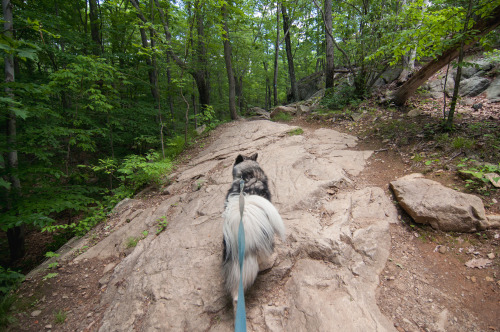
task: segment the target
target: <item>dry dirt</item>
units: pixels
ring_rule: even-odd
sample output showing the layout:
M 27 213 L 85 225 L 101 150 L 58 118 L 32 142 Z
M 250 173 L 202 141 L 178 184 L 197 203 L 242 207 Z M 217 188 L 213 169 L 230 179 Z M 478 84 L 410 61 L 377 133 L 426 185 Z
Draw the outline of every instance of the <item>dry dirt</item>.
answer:
M 378 293 L 378 304 L 382 312 L 394 322 L 394 326 L 400 331 L 436 331 L 429 326 L 432 321 L 450 321 L 454 323 L 441 331 L 500 331 L 500 230 L 494 230 L 473 234 L 454 234 L 439 232 L 425 226 L 415 225 L 407 214 L 399 210 L 401 223 L 391 225 L 392 248 L 389 260 L 381 275 Z M 16 322 L 9 327 L 8 331 L 74 331 L 75 327 L 86 321 L 86 331 L 94 331 L 100 324 L 102 313 L 99 308 L 99 294 L 104 291 L 99 282 L 105 268 L 112 268 L 119 260 L 111 261 L 88 261 L 77 264 L 62 263 L 56 270 L 58 276 L 44 280 L 45 273 L 25 281 L 17 292 L 18 299 L 14 306 Z M 379 108 L 355 122 L 347 118 L 341 119 L 316 121 L 305 117 L 295 119 L 290 123 L 307 128 L 326 127 L 356 135 L 360 138 L 358 149 L 362 150 L 371 149 L 376 151 L 369 160 L 369 165 L 356 181 L 356 186 L 360 189 L 369 185 L 382 187 L 390 197 L 389 182 L 406 174 L 420 171 L 425 173 L 426 177 L 440 182 L 450 187 L 465 190 L 464 181 L 456 176 L 456 169 L 447 165 L 430 167 L 411 158 L 418 150 L 430 156 L 429 140 L 424 139 L 413 141 L 410 136 L 402 145 L 400 136 L 385 138 L 383 131 L 373 129 L 376 119 L 398 117 Z M 490 196 L 481 196 L 486 203 L 487 213 L 499 213 L 500 209 L 498 190 L 490 190 Z M 465 267 L 465 262 L 473 258 L 483 258 L 494 255 L 493 264 L 482 269 Z M 112 219 L 105 225 L 100 225 L 86 236 L 96 242 L 106 234 L 107 226 L 114 225 Z M 165 193 L 153 192 L 143 194 L 145 204 L 155 204 L 165 198 Z M 422 127 L 435 122 L 430 115 L 424 115 L 410 121 L 416 121 Z M 183 154 L 184 161 L 196 154 L 202 143 Z M 204 145 L 215 139 L 219 130 L 200 140 Z M 448 154 L 445 159 L 452 158 L 457 152 L 440 151 Z M 500 105 L 496 104 L 491 110 L 498 115 Z M 498 116 L 491 121 L 499 123 Z

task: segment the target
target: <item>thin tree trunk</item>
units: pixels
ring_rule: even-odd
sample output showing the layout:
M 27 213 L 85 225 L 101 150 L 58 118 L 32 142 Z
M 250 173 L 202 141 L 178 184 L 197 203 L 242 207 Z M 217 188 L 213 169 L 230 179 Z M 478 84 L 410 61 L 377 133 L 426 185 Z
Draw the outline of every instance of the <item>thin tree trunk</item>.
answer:
M 268 74 L 268 67 L 267 62 L 263 61 L 263 64 L 265 72 L 265 109 L 268 110 L 271 108 L 271 97 L 270 84 L 270 80 Z
M 413 95 L 418 88 L 430 77 L 443 67 L 453 60 L 459 55 L 461 42 L 457 42 L 435 59 L 429 62 L 416 73 L 398 89 L 391 99 L 395 104 L 400 106 L 404 105 L 409 97 Z M 500 5 L 493 10 L 491 14 L 485 18 L 481 19 L 470 30 L 477 31 L 468 42 L 464 43 L 463 48 L 464 52 L 470 48 L 474 43 L 478 39 L 494 29 L 500 25 Z
M 293 57 L 291 44 L 290 29 L 290 23 L 289 18 L 287 14 L 286 8 L 282 3 L 281 7 L 283 19 L 283 28 L 285 36 L 285 45 L 288 65 L 289 77 L 291 85 L 292 101 L 298 101 L 299 97 L 298 88 L 296 82 L 295 71 Z
M 450 108 L 447 119 L 445 125 L 445 130 L 450 131 L 453 129 L 453 121 L 456 105 L 458 98 L 458 94 L 462 72 L 462 68 L 464 55 L 464 44 L 465 40 L 463 38 L 460 44 L 458 62 L 457 73 L 456 73 L 454 89 L 452 98 L 450 104 Z M 471 17 L 472 9 L 472 1 L 474 0 L 469 0 L 467 13 L 466 18 L 462 32 L 465 36 L 467 34 L 469 21 Z M 446 86 L 443 88 L 446 89 Z
M 91 33 L 91 37 L 94 43 L 92 47 L 92 53 L 95 55 L 100 55 L 101 53 L 101 40 L 99 30 L 99 22 L 98 9 L 97 0 L 88 0 L 90 12 L 89 13 Z
M 240 75 L 238 81 L 240 83 L 236 84 L 239 86 L 237 95 L 238 99 L 238 103 L 240 112 L 240 115 L 243 111 L 244 106 L 243 95 L 243 75 Z
M 276 31 L 275 52 L 274 63 L 274 72 L 273 85 L 273 89 L 274 105 L 276 106 L 278 103 L 278 93 L 277 89 L 278 71 L 279 46 L 279 30 L 280 32 L 279 25 L 279 3 L 277 3 L 276 18 L 276 22 L 277 26 Z
M 231 44 L 229 38 L 229 31 L 227 21 L 228 19 L 227 6 L 225 3 L 221 8 L 222 13 L 223 17 L 223 31 L 224 31 L 222 36 L 224 48 L 224 56 L 229 86 L 229 104 L 230 116 L 232 120 L 236 120 L 238 117 L 236 110 L 235 91 L 235 79 L 233 71 L 231 56 Z
M 21 193 L 21 185 L 20 180 L 17 174 L 18 166 L 17 141 L 17 118 L 15 112 L 9 108 L 7 122 L 7 149 L 8 153 L 7 160 L 7 169 L 11 186 L 8 194 L 7 205 L 7 210 L 11 210 L 13 204 L 19 197 Z M 24 226 L 16 226 L 7 230 L 7 234 L 10 252 L 10 256 L 12 261 L 16 260 L 24 256 L 25 248 Z M 5 90 L 7 96 L 12 99 L 15 97 L 8 84 L 15 82 L 14 63 L 14 58 L 12 54 L 7 53 L 4 58 L 5 78 L 5 82 L 7 86 Z M 8 40 L 13 38 L 13 18 L 12 5 L 10 0 L 2 0 L 3 15 L 4 23 L 4 35 Z
M 333 38 L 331 33 L 325 33 L 326 45 L 326 57 L 325 80 L 325 88 L 328 89 L 333 88 L 334 84 L 334 47 Z M 333 26 L 332 19 L 332 0 L 325 0 L 324 4 L 325 28 L 326 31 L 332 31 Z
M 204 115 L 206 109 L 210 103 L 210 89 L 208 77 L 207 62 L 207 53 L 205 41 L 205 35 L 204 16 L 202 10 L 204 5 L 204 1 L 197 0 L 195 3 L 195 18 L 197 26 L 197 53 L 198 62 L 197 67 L 201 68 L 196 71 L 195 75 L 195 79 L 199 93 L 199 96 L 201 111 Z

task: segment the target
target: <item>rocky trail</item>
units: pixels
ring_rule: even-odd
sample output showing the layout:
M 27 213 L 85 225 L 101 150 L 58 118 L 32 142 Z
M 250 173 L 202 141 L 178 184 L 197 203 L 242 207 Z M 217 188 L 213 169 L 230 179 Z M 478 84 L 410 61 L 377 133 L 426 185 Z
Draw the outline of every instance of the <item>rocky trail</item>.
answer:
M 43 279 L 47 263 L 31 273 L 19 291 L 26 312 L 18 314 L 21 324 L 11 330 L 41 331 L 233 331 L 233 311 L 230 299 L 223 289 L 221 267 L 223 202 L 231 181 L 231 169 L 236 155 L 258 153 L 258 161 L 269 178 L 273 202 L 282 215 L 287 231 L 286 241 L 277 241 L 275 253 L 269 267 L 260 273 L 255 284 L 247 294 L 247 327 L 251 331 L 500 331 L 500 302 L 498 278 L 498 234 L 492 231 L 491 237 L 497 239 L 482 247 L 480 241 L 472 242 L 468 235 L 458 235 L 447 241 L 447 235 L 426 229 L 415 230 L 403 223 L 410 218 L 396 206 L 388 189 L 388 182 L 405 173 L 404 164 L 391 158 L 390 152 L 377 152 L 359 145 L 356 137 L 330 129 L 305 127 L 303 134 L 295 131 L 297 127 L 265 120 L 232 122 L 216 128 L 208 145 L 171 175 L 172 182 L 160 192 L 145 193 L 138 198 L 124 201 L 116 207 L 113 216 L 82 239 L 71 241 L 61 250 L 57 277 Z M 467 269 L 464 264 L 465 255 L 480 256 L 492 253 L 495 261 L 488 269 Z M 63 324 L 54 322 L 54 316 L 58 311 L 67 314 Z M 432 237 L 443 239 L 443 246 L 427 239 Z

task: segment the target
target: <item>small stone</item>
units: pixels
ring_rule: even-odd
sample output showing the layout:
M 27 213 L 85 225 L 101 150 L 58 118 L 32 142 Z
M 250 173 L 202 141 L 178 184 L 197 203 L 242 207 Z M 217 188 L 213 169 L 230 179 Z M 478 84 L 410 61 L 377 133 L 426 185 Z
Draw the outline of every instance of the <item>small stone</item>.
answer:
M 44 326 L 46 327 L 44 328 L 48 329 L 52 329 L 52 325 L 50 324 Z
M 87 318 L 91 317 L 93 314 L 94 313 L 90 312 L 87 314 Z
M 447 250 L 445 246 L 440 246 L 438 250 L 441 254 L 445 254 Z
M 473 104 L 472 107 L 474 110 L 478 110 L 483 108 L 483 104 L 481 103 L 475 103 L 477 104 Z
M 41 310 L 36 310 L 32 312 L 31 315 L 32 317 L 36 317 L 40 315 L 41 314 Z
M 487 254 L 487 257 L 490 259 L 494 259 L 495 258 L 495 254 L 494 253 L 491 253 Z
M 474 283 L 478 282 L 477 281 L 476 277 L 474 276 L 473 276 L 469 279 Z
M 493 282 L 494 280 L 494 279 L 488 276 L 484 279 L 488 282 Z
M 62 298 L 63 299 L 67 299 L 70 298 L 66 295 L 63 295 Z

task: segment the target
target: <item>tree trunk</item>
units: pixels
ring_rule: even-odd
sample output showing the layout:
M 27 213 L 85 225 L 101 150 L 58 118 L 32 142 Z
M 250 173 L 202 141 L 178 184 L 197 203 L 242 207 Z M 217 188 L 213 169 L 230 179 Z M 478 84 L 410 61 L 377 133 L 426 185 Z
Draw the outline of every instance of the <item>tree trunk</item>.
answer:
M 276 30 L 277 35 L 276 36 L 275 47 L 274 68 L 273 89 L 274 105 L 276 106 L 278 103 L 277 81 L 278 79 L 278 69 L 279 47 L 279 30 L 280 32 L 279 25 L 279 3 L 277 3 L 276 18 L 277 27 Z
M 204 115 L 205 109 L 209 106 L 210 100 L 210 89 L 208 77 L 207 64 L 207 53 L 205 41 L 205 35 L 204 16 L 202 11 L 205 3 L 206 2 L 198 0 L 199 1 L 195 1 L 195 18 L 197 26 L 197 52 L 198 64 L 194 67 L 201 68 L 195 71 L 195 79 L 199 93 L 199 98 L 201 111 Z
M 202 112 L 209 105 L 210 99 L 210 89 L 208 79 L 208 74 L 206 68 L 206 48 L 203 40 L 204 36 L 203 17 L 200 12 L 199 14 L 200 8 L 197 7 L 198 15 L 196 19 L 198 26 L 198 34 L 199 38 L 198 43 L 198 57 L 200 69 L 197 70 L 189 69 L 187 65 L 178 55 L 173 52 L 171 47 L 167 48 L 167 53 L 181 69 L 188 71 L 195 81 L 198 89 L 200 106 L 202 107 Z M 161 8 L 158 0 L 154 0 L 164 29 L 165 39 L 169 45 L 171 42 L 171 35 L 165 16 L 163 9 Z M 130 0 L 139 13 L 140 15 L 140 9 L 136 6 L 137 0 Z M 147 24 L 147 21 L 143 15 L 140 17 L 143 22 Z M 199 7 L 199 1 L 195 4 Z
M 271 108 L 271 99 L 270 82 L 268 74 L 268 67 L 267 62 L 263 61 L 263 64 L 265 72 L 265 109 L 268 110 Z
M 101 47 L 102 45 L 99 30 L 99 21 L 97 0 L 89 0 L 89 7 L 90 11 L 89 13 L 91 33 L 91 37 L 94 44 L 92 48 L 92 53 L 95 55 L 100 55 L 101 53 Z
M 9 108 L 7 122 L 7 149 L 8 153 L 7 162 L 7 171 L 11 186 L 8 194 L 7 205 L 7 210 L 12 210 L 12 204 L 19 198 L 21 191 L 21 186 L 19 178 L 17 174 L 18 165 L 17 142 L 17 134 L 16 113 Z M 24 226 L 17 226 L 8 229 L 7 234 L 11 260 L 14 261 L 24 256 L 25 248 Z M 5 89 L 6 95 L 12 99 L 15 97 L 8 84 L 15 82 L 14 63 L 14 58 L 12 54 L 7 53 L 4 58 L 5 80 L 7 86 Z M 13 18 L 12 5 L 10 0 L 2 0 L 3 15 L 4 23 L 4 35 L 8 40 L 13 38 Z
M 238 80 L 237 81 L 238 91 L 237 95 L 240 114 L 243 113 L 244 104 L 243 99 L 243 75 L 240 75 Z
M 239 117 L 236 111 L 235 90 L 235 79 L 232 66 L 231 53 L 231 44 L 229 38 L 229 33 L 227 21 L 228 20 L 227 7 L 225 3 L 221 8 L 222 13 L 223 17 L 223 29 L 224 31 L 222 36 L 224 48 L 224 56 L 229 86 L 229 102 L 230 116 L 232 120 L 236 120 Z
M 157 72 L 155 66 L 154 66 L 152 57 L 148 56 L 146 56 L 146 63 L 148 66 L 148 74 L 150 85 L 150 90 L 153 97 L 156 103 L 158 103 L 159 99 L 159 95 L 157 79 Z M 147 49 L 149 46 L 148 38 L 144 28 L 139 29 L 140 33 L 142 42 L 142 46 Z
M 461 42 L 459 41 L 435 59 L 429 62 L 399 88 L 391 99 L 395 104 L 400 106 L 404 105 L 409 97 L 413 95 L 418 88 L 431 76 L 454 59 L 459 55 Z M 463 48 L 464 52 L 472 46 L 475 41 L 500 25 L 500 5 L 492 11 L 491 15 L 479 20 L 471 29 L 473 31 L 477 31 L 468 42 L 464 43 Z
M 464 55 L 464 39 L 461 40 L 459 51 L 457 73 L 456 73 L 454 89 L 452 98 L 450 104 L 450 108 L 446 122 L 444 127 L 446 131 L 451 131 L 453 128 L 453 121 L 455 109 L 458 98 L 458 94 L 462 72 L 462 68 Z M 467 13 L 466 18 L 462 32 L 464 36 L 467 34 L 469 21 L 471 17 L 472 7 L 472 1 L 474 0 L 469 0 Z M 446 84 L 444 88 L 446 90 Z
M 285 45 L 287 57 L 289 75 L 290 83 L 291 83 L 292 101 L 298 101 L 299 99 L 298 88 L 296 82 L 295 71 L 291 44 L 290 29 L 290 25 L 289 18 L 287 14 L 286 7 L 282 4 L 281 8 L 282 12 L 283 20 L 283 28 L 285 36 Z
M 333 88 L 334 84 L 334 46 L 332 34 L 331 32 L 333 27 L 332 18 L 332 0 L 325 0 L 324 5 L 325 26 L 325 30 L 330 31 L 330 33 L 326 32 L 325 34 L 326 44 L 326 57 L 325 80 L 325 89 Z

